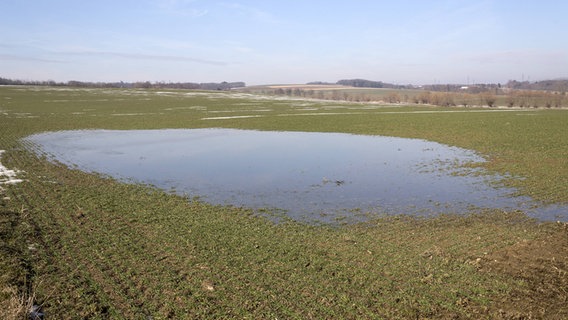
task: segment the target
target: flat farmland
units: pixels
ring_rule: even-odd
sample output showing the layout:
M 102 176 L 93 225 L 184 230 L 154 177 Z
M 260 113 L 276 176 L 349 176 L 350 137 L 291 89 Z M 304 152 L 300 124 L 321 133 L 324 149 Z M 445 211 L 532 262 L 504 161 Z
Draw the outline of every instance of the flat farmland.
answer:
M 13 170 L 23 182 L 0 184 L 0 314 L 5 318 L 25 318 L 31 305 L 39 306 L 49 319 L 104 318 L 249 318 L 262 319 L 291 318 L 310 319 L 333 318 L 357 319 L 458 318 L 543 318 L 560 319 L 568 317 L 568 228 L 565 222 L 540 222 L 517 211 L 482 210 L 468 214 L 458 212 L 423 219 L 403 214 L 350 225 L 311 225 L 290 221 L 274 223 L 247 208 L 216 205 L 138 184 L 127 184 L 105 176 L 85 172 L 53 162 L 35 153 L 34 146 L 20 140 L 28 135 L 48 131 L 94 129 L 226 128 L 280 131 L 335 132 L 425 139 L 476 151 L 486 159 L 483 168 L 510 177 L 504 183 L 542 203 L 568 204 L 568 110 L 523 109 L 449 108 L 328 101 L 234 92 L 0 86 L 0 144 L 2 169 Z

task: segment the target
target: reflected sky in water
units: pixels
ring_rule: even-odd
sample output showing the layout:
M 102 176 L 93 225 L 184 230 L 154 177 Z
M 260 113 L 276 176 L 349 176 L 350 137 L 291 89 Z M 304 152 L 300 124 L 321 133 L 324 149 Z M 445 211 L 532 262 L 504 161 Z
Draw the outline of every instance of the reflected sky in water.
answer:
M 274 208 L 284 210 L 287 215 L 295 219 L 329 222 L 339 218 L 356 221 L 367 218 L 366 212 L 370 211 L 377 214 L 396 214 L 401 213 L 428 215 L 443 212 L 464 212 L 472 208 L 498 208 L 510 210 L 521 209 L 543 220 L 565 220 L 566 210 L 555 206 L 530 209 L 533 204 L 528 197 L 511 197 L 514 190 L 494 187 L 499 178 L 459 166 L 467 163 L 485 161 L 474 152 L 423 140 L 333 133 L 277 132 L 225 129 L 113 130 L 62 131 L 39 134 L 27 138 L 56 160 L 89 172 L 98 172 L 129 181 L 147 183 L 212 203 L 251 207 L 255 209 Z

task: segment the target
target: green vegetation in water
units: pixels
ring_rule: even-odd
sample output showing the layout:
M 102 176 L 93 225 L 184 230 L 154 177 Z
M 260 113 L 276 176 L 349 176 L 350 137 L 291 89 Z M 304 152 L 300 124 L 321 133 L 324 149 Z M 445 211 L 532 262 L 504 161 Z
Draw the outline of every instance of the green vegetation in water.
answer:
M 564 223 L 537 223 L 519 212 L 481 212 L 467 216 L 447 215 L 425 219 L 404 216 L 384 217 L 365 224 L 337 226 L 309 226 L 285 220 L 276 225 L 244 208 L 209 205 L 198 200 L 180 197 L 145 186 L 127 184 L 53 164 L 20 142 L 20 138 L 42 131 L 80 129 L 133 129 L 223 127 L 268 130 L 288 130 L 376 134 L 426 139 L 475 150 L 488 157 L 488 169 L 525 178 L 509 180 L 523 193 L 548 202 L 566 203 L 568 180 L 567 112 L 563 110 L 497 111 L 419 107 L 394 107 L 332 102 L 270 99 L 240 94 L 206 92 L 0 87 L 0 149 L 6 150 L 0 160 L 5 167 L 22 170 L 23 183 L 7 186 L 0 193 L 0 315 L 4 318 L 24 318 L 30 304 L 40 305 L 49 318 L 316 318 L 568 318 L 568 272 L 568 229 Z

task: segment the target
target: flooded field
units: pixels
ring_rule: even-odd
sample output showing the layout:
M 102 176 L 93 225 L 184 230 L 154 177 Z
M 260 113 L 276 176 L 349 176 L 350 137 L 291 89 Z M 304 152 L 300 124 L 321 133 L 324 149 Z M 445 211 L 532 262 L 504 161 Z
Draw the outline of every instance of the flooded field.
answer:
M 339 219 L 358 221 L 377 215 L 403 213 L 417 215 L 463 212 L 481 208 L 522 210 L 542 220 L 556 220 L 567 210 L 555 206 L 539 207 L 527 197 L 513 197 L 514 189 L 498 187 L 499 177 L 490 175 L 478 169 L 466 168 L 466 164 L 484 162 L 483 158 L 471 151 L 424 140 L 389 137 L 332 133 L 284 132 L 223 129 L 169 129 L 165 130 L 91 130 L 51 132 L 34 135 L 28 138 L 53 159 L 88 172 L 97 172 L 127 181 L 151 184 L 163 189 L 192 197 L 198 197 L 210 203 L 249 207 L 261 212 L 270 211 L 283 212 L 293 219 L 310 221 L 329 222 Z
M 566 319 L 568 248 L 567 223 L 534 221 L 523 212 L 542 220 L 567 221 L 568 187 L 568 111 L 510 108 L 439 108 L 431 106 L 395 106 L 248 95 L 235 92 L 209 92 L 0 86 L 0 151 L 0 243 L 1 303 L 25 301 L 41 307 L 50 318 L 80 317 L 85 318 L 345 318 L 523 318 Z M 272 206 L 299 220 L 339 221 L 333 224 L 276 223 L 250 213 L 249 207 L 266 216 Z M 347 224 L 352 220 L 363 220 L 375 214 L 386 216 L 361 224 Z M 108 179 L 82 171 L 97 171 L 118 178 Z M 424 219 L 415 217 L 445 212 L 456 212 Z M 28 318 L 27 308 L 20 308 L 21 318 Z M 503 211 L 499 208 L 520 208 L 524 211 Z M 154 184 L 166 191 L 138 183 Z M 386 215 L 399 212 L 415 216 Z M 556 206 L 543 207 L 538 201 Z

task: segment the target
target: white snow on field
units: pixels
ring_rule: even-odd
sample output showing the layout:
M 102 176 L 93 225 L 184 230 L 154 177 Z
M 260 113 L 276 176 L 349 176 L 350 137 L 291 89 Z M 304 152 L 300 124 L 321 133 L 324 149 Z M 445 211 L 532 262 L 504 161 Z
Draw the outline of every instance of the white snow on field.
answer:
M 156 113 L 113 113 L 115 114 L 111 114 L 111 116 L 138 116 L 153 115 L 158 114 Z M 161 113 L 157 113 L 159 114 L 161 114 Z
M 246 115 L 244 116 L 235 116 L 217 117 L 211 117 L 201 118 L 201 120 L 217 120 L 232 119 L 236 119 L 251 118 L 255 118 L 262 117 L 262 115 Z
M 207 110 L 207 107 L 205 106 L 187 106 L 185 107 L 175 107 L 165 108 L 164 110 L 170 111 L 179 110 L 195 110 L 200 111 Z
M 13 184 L 18 183 L 23 181 L 23 180 L 15 178 L 20 171 L 18 170 L 10 170 L 3 166 L 1 162 L 0 163 L 0 191 L 4 190 L 1 186 L 2 185 Z M 1 155 L 6 151 L 4 150 L 0 150 L 0 157 L 1 159 Z

